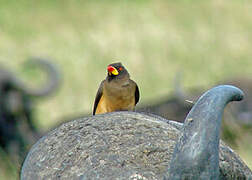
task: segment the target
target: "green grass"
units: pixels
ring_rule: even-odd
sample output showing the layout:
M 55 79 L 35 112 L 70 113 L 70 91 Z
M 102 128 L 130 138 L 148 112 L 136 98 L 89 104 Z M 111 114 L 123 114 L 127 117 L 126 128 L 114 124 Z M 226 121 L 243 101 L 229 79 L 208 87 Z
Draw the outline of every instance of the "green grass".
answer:
M 183 82 L 186 89 L 197 86 L 208 88 L 224 79 L 240 76 L 252 76 L 252 9 L 252 2 L 247 0 L 241 1 L 232 0 L 196 1 L 181 0 L 177 1 L 168 0 L 146 1 L 141 0 L 135 1 L 116 1 L 112 0 L 100 1 L 94 1 L 88 0 L 84 1 L 50 0 L 37 1 L 23 0 L 16 1 L 10 0 L 0 0 L 0 62 L 9 67 L 28 83 L 33 82 L 38 83 L 36 77 L 30 75 L 34 72 L 22 70 L 21 66 L 25 59 L 31 56 L 49 57 L 59 66 L 64 77 L 61 89 L 55 96 L 38 101 L 36 108 L 37 125 L 43 130 L 47 130 L 66 116 L 82 113 L 91 113 L 95 94 L 100 82 L 106 75 L 105 68 L 110 62 L 120 61 L 125 65 L 140 88 L 141 96 L 140 103 L 170 94 L 174 88 L 172 82 L 177 71 L 183 71 L 184 78 Z M 251 157 L 252 152 L 250 151 L 246 157 Z

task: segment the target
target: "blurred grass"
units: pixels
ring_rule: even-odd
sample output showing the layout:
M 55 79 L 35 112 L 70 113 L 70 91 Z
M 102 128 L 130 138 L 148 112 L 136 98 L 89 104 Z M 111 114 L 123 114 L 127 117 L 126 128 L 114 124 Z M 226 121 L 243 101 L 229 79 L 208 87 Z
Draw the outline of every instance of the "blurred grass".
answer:
M 1 161 L 0 166 L 0 180 L 11 179 L 9 180 L 13 179 L 17 179 L 19 170 L 18 171 L 19 165 L 15 165 L 18 163 L 13 163 L 8 157 L 8 156 L 5 152 L 5 150 L 4 152 L 0 146 L 0 163 Z
M 208 88 L 221 80 L 239 76 L 252 76 L 252 1 L 246 0 L 224 0 L 202 1 L 178 0 L 180 1 L 164 0 L 149 1 L 140 0 L 136 1 L 114 0 L 97 1 L 59 0 L 52 1 L 48 0 L 39 1 L 23 0 L 16 1 L 12 0 L 0 0 L 0 62 L 10 68 L 29 83 L 38 81 L 31 71 L 22 70 L 21 66 L 25 59 L 31 56 L 48 57 L 59 66 L 62 72 L 64 81 L 62 88 L 55 96 L 39 101 L 36 108 L 37 124 L 42 130 L 47 130 L 66 116 L 83 113 L 91 113 L 95 94 L 100 82 L 106 75 L 105 68 L 107 64 L 117 61 L 121 61 L 125 65 L 140 88 L 141 96 L 140 103 L 169 94 L 173 89 L 172 80 L 178 71 L 183 71 L 184 78 L 183 82 L 186 89 L 197 86 Z M 251 161 L 252 148 L 250 152 L 243 153 L 242 157 L 248 157 L 251 166 Z

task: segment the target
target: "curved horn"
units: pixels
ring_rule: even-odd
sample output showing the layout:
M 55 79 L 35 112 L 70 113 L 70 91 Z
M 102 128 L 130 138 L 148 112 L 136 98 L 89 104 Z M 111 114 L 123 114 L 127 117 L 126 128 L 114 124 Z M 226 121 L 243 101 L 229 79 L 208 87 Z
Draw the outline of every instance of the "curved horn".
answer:
M 238 101 L 242 100 L 244 95 L 242 91 L 234 86 L 226 85 L 222 85 L 211 89 L 202 95 L 189 113 L 186 119 L 183 127 L 182 134 L 176 145 L 170 165 L 167 176 L 170 179 L 219 179 L 219 146 L 220 132 L 221 122 L 222 116 L 224 109 L 228 102 L 233 101 Z
M 17 88 L 23 91 L 27 94 L 31 96 L 45 96 L 51 93 L 56 89 L 57 89 L 60 83 L 60 74 L 57 68 L 52 64 L 48 61 L 44 59 L 38 58 L 32 58 L 27 61 L 26 61 L 25 65 L 27 65 L 31 67 L 38 66 L 42 68 L 47 73 L 48 77 L 47 83 L 41 87 L 34 89 L 27 88 L 26 84 L 21 81 L 18 79 L 13 79 L 13 83 L 15 86 Z

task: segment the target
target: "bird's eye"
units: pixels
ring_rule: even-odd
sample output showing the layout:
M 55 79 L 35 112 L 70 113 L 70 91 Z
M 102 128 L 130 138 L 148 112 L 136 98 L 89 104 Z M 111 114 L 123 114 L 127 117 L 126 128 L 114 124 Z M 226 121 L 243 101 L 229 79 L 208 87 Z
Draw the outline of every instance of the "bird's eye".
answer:
M 121 67 L 118 69 L 121 71 L 124 69 Z

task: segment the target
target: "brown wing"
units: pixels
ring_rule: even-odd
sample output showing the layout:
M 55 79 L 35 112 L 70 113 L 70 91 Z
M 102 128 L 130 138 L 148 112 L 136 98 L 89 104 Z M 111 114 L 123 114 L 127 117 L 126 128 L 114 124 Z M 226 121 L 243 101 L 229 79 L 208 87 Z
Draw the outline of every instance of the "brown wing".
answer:
M 136 83 L 134 84 L 136 84 L 135 97 L 135 106 L 137 104 L 140 98 L 140 94 L 139 89 Z
M 100 85 L 98 90 L 96 96 L 93 109 L 93 114 L 94 116 L 98 105 L 103 93 L 103 89 L 104 83 L 105 80 L 103 80 Z

